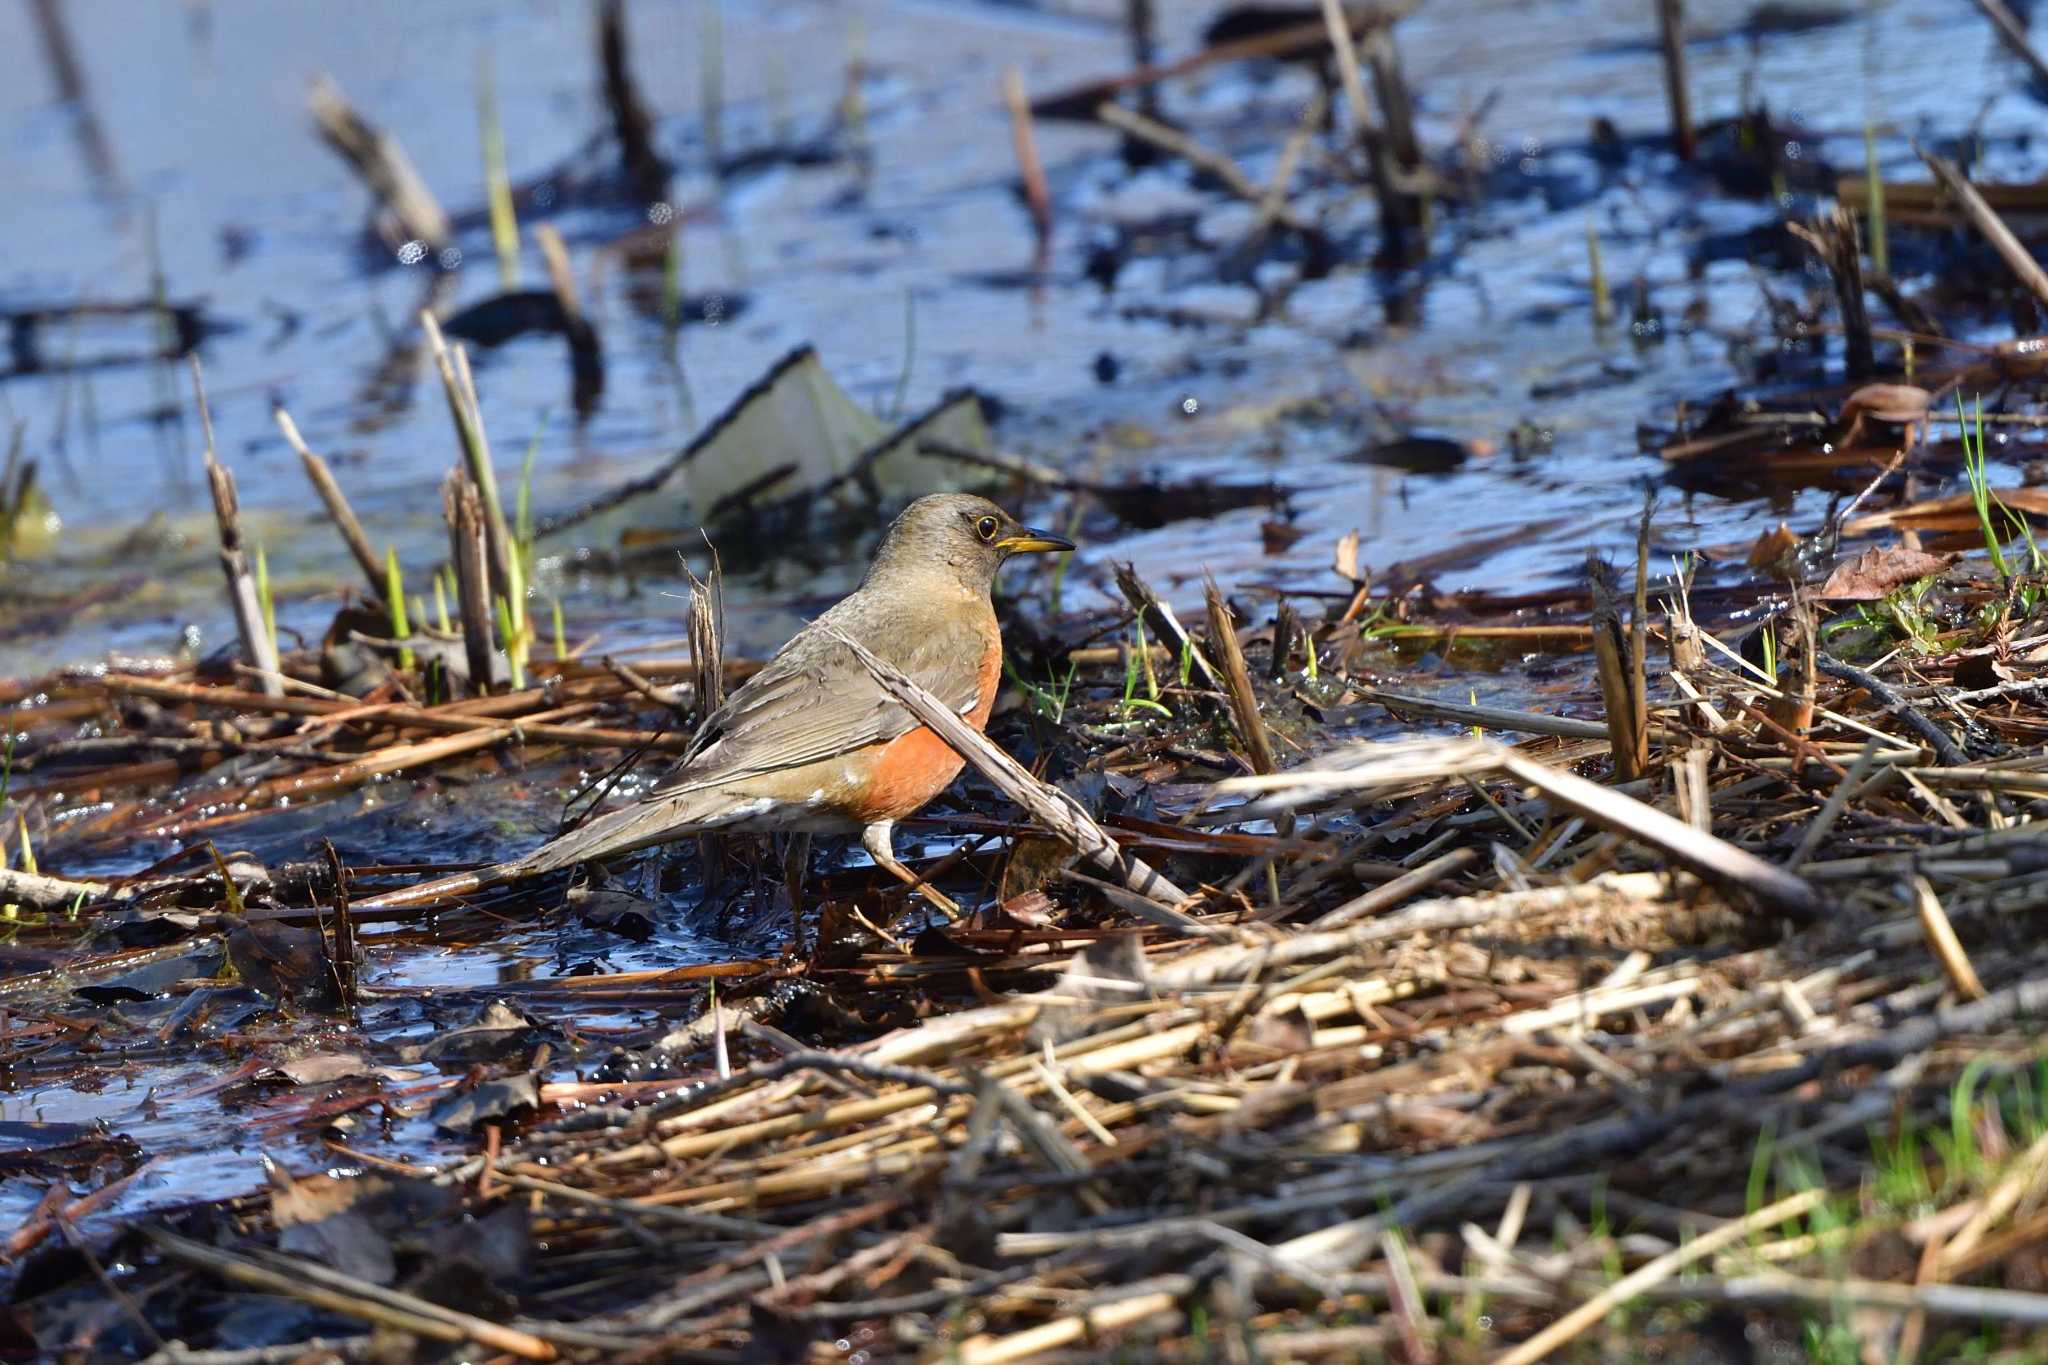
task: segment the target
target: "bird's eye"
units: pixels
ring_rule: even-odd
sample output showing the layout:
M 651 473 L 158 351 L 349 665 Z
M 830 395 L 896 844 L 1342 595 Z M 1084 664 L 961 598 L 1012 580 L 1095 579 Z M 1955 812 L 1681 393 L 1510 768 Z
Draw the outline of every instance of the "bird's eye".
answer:
M 981 539 L 992 543 L 999 528 L 998 519 L 992 516 L 984 516 L 977 522 L 977 530 Z

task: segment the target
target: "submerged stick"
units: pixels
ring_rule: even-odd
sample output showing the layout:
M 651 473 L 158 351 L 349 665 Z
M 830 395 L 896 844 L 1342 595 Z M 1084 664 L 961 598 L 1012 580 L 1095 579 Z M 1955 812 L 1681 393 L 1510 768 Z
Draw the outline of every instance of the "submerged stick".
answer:
M 383 601 L 386 593 L 386 571 L 370 544 L 362 526 L 327 463 L 309 448 L 285 407 L 280 403 L 274 409 L 274 419 L 284 437 L 300 457 L 304 469 L 345 543 L 364 574 L 374 601 Z
M 244 545 L 236 486 L 232 473 L 217 460 L 212 422 L 199 359 L 195 353 L 188 358 L 203 437 L 202 458 L 215 510 L 219 542 L 219 556 L 245 657 L 258 676 L 262 692 L 279 697 L 284 691 L 275 641 L 266 628 L 261 604 Z
M 1125 852 L 1069 794 L 1043 783 L 899 669 L 877 657 L 860 642 L 832 628 L 829 633 L 853 654 L 879 685 L 993 783 L 1088 862 L 1108 873 L 1115 882 L 1165 907 L 1177 907 L 1190 897 L 1143 861 Z M 1191 936 L 1207 936 L 1212 928 L 1174 909 L 1171 922 Z

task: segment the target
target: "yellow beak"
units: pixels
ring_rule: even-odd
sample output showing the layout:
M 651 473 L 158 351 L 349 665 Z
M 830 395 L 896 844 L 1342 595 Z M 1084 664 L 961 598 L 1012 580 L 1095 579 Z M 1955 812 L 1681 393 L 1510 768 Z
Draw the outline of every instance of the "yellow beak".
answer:
M 1072 551 L 1077 547 L 1069 540 L 1037 529 L 1022 527 L 1014 534 L 994 542 L 998 548 L 1009 553 L 1057 552 Z

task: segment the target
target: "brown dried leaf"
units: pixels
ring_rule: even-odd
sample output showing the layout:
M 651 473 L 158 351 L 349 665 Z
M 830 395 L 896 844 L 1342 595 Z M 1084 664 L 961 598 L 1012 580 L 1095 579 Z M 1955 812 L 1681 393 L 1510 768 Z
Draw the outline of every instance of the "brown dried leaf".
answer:
M 1946 570 L 1954 561 L 1952 556 L 1938 555 L 1898 545 L 1885 545 L 1867 549 L 1855 559 L 1836 565 L 1818 593 L 1819 599 L 1838 601 L 1868 601 L 1880 599 L 1898 587 Z
M 1766 568 L 1778 563 L 1797 548 L 1800 539 L 1782 521 L 1778 527 L 1759 536 L 1746 557 L 1745 563 L 1751 568 Z
M 1926 390 L 1912 385 L 1872 383 L 1862 386 L 1850 394 L 1844 401 L 1839 419 L 1845 424 L 1865 415 L 1881 421 L 1900 424 L 1916 422 L 1926 415 L 1933 396 Z

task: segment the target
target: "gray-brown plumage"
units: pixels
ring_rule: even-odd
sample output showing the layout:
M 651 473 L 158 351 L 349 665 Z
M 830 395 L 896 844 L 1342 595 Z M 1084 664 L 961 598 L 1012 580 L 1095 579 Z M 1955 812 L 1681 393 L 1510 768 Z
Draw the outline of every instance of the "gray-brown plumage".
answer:
M 423 904 L 710 831 L 859 833 L 877 863 L 908 882 L 917 879 L 892 856 L 893 824 L 934 799 L 957 775 L 963 760 L 883 691 L 826 628 L 842 631 L 902 670 L 980 729 L 985 727 L 1001 677 L 1001 638 L 989 596 L 996 572 L 1013 553 L 1072 549 L 1066 540 L 1024 527 L 987 499 L 948 493 L 917 499 L 892 523 L 859 587 L 800 632 L 708 718 L 662 786 L 635 804 L 600 816 L 519 859 L 365 902 L 365 907 Z

